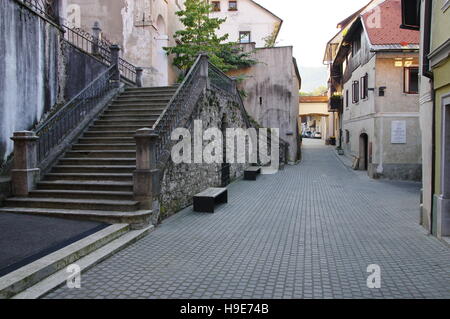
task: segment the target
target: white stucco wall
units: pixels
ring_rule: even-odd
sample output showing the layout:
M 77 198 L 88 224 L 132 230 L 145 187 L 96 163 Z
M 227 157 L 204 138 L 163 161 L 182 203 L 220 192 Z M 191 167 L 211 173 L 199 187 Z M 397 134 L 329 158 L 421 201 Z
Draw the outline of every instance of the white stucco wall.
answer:
M 419 123 L 419 103 L 417 94 L 407 94 L 403 92 L 403 67 L 395 67 L 395 60 L 400 58 L 404 61 L 412 61 L 408 59 L 413 58 L 413 66 L 417 61 L 417 54 L 386 54 L 378 53 L 370 59 L 368 63 L 359 67 L 353 72 L 352 76 L 344 85 L 344 96 L 347 89 L 349 93 L 349 108 L 345 107 L 346 104 L 344 100 L 343 125 L 344 138 L 343 146 L 349 156 L 360 157 L 360 135 L 364 133 L 368 134 L 369 162 L 369 175 L 373 177 L 377 176 L 391 178 L 409 178 L 420 179 L 421 151 L 421 137 Z M 369 88 L 375 88 L 369 91 L 368 98 L 352 104 L 352 81 L 359 81 L 366 73 L 368 74 Z M 391 127 L 392 121 L 406 121 L 406 144 L 391 144 Z M 386 87 L 385 96 L 379 96 L 379 90 L 382 86 Z M 350 134 L 350 140 L 346 144 L 345 133 L 347 129 Z
M 182 8 L 184 1 L 180 0 L 173 1 L 161 0 L 99 0 L 95 1 L 87 0 L 62 0 L 63 6 L 63 15 L 68 21 L 77 20 L 78 26 L 91 33 L 94 22 L 98 21 L 105 37 L 112 42 L 119 44 L 122 48 L 122 57 L 133 64 L 144 68 L 144 86 L 161 86 L 171 84 L 177 79 L 177 70 L 173 67 L 170 59 L 165 54 L 161 47 L 174 45 L 173 33 L 182 27 L 175 12 Z
M 264 37 L 265 38 L 271 35 L 281 22 L 281 20 L 271 14 L 251 1 L 247 0 L 237 0 L 238 11 L 228 11 L 228 0 L 220 0 L 221 4 L 221 12 L 212 12 L 211 17 L 225 18 L 227 19 L 221 26 L 218 35 L 222 36 L 225 34 L 229 34 L 228 41 L 239 42 L 239 31 L 251 31 L 251 42 L 256 42 L 256 47 L 264 47 L 265 43 Z

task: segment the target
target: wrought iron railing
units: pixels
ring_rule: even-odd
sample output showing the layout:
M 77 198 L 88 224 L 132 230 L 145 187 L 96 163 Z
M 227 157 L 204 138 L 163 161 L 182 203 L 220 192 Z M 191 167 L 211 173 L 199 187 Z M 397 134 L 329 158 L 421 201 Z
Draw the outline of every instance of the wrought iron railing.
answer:
M 114 70 L 115 66 L 111 66 L 108 70 L 103 73 L 90 83 L 86 88 L 73 98 L 34 131 L 39 138 L 37 145 L 37 159 L 39 164 L 42 163 L 54 148 L 78 125 L 86 118 L 98 103 L 102 99 L 111 91 L 112 87 L 111 80 L 114 74 Z
M 65 32 L 64 39 L 79 49 L 98 58 L 107 65 L 111 65 L 112 61 L 111 47 L 112 43 L 104 38 L 97 38 L 88 32 L 80 28 L 71 28 L 63 25 Z M 136 83 L 136 67 L 132 64 L 121 58 L 119 58 L 119 69 L 122 76 L 133 83 Z
M 133 81 L 131 82 L 136 83 L 136 76 L 137 72 L 136 71 L 136 67 L 130 63 L 125 60 L 121 58 L 119 58 L 119 68 L 121 75 L 127 79 Z
M 210 84 L 218 89 L 220 89 L 230 93 L 234 93 L 233 91 L 234 87 L 233 80 L 220 70 L 211 63 L 208 63 L 208 75 L 210 82 Z
M 172 131 L 177 128 L 182 126 L 183 122 L 187 120 L 192 113 L 194 107 L 200 96 L 202 90 L 206 85 L 206 78 L 202 78 L 200 75 L 200 71 L 203 63 L 207 63 L 207 56 L 199 55 L 196 61 L 180 85 L 168 104 L 168 105 L 153 127 L 154 132 L 159 136 L 158 142 L 156 143 L 155 152 L 156 161 L 160 163 L 165 163 L 170 156 L 171 136 Z
M 57 7 L 57 2 L 54 0 L 15 0 L 22 3 L 32 10 L 38 13 L 48 19 L 54 22 L 57 22 L 58 18 Z

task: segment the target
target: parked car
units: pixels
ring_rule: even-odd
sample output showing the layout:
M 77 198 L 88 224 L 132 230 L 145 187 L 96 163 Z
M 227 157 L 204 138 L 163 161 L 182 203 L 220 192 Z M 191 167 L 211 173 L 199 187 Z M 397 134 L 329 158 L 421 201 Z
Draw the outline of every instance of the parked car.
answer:
M 312 136 L 312 132 L 310 131 L 306 131 L 303 133 L 303 137 L 307 138 L 311 138 Z
M 320 132 L 315 132 L 312 137 L 316 139 L 321 139 L 322 136 Z

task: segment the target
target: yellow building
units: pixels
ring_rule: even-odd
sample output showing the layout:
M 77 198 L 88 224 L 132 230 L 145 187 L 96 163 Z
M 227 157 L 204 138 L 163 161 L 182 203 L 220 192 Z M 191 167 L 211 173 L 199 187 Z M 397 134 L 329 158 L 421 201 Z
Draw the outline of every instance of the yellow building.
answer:
M 416 29 L 421 29 L 421 76 L 420 97 L 422 110 L 421 115 L 421 127 L 424 138 L 423 142 L 424 166 L 421 213 L 421 222 L 428 231 L 440 238 L 448 240 L 450 236 L 450 0 L 421 0 L 407 1 L 403 0 L 403 28 Z

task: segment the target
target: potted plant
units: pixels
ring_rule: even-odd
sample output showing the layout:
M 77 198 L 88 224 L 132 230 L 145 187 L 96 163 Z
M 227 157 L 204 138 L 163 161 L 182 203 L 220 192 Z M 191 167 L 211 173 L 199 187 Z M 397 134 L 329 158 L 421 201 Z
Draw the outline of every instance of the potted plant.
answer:
M 331 109 L 339 109 L 343 107 L 343 97 L 341 93 L 339 93 L 335 92 L 330 98 L 330 103 Z

